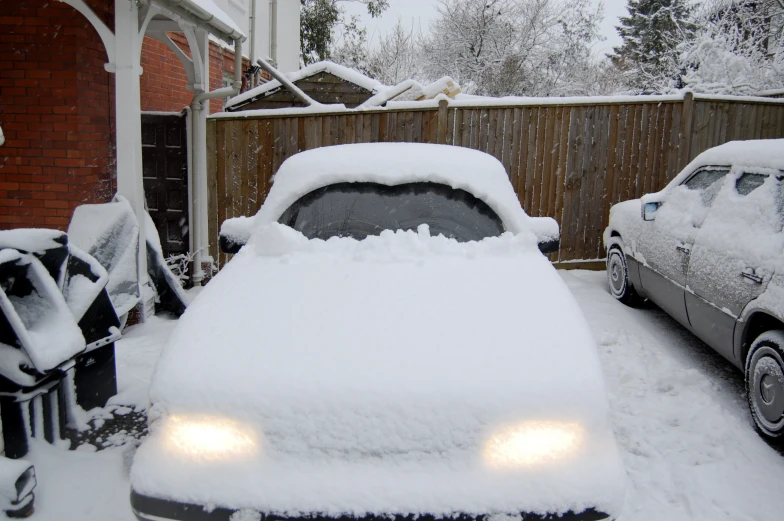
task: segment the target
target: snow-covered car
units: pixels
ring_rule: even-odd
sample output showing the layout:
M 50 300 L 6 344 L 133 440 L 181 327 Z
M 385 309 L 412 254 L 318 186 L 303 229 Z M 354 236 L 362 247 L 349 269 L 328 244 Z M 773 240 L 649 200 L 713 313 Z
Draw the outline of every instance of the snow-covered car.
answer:
M 139 520 L 181 519 L 342 518 L 469 519 L 487 515 L 505 519 L 607 519 L 617 515 L 623 499 L 624 473 L 609 420 L 603 379 L 592 335 L 572 295 L 537 245 L 557 240 L 556 221 L 526 216 L 499 161 L 483 153 L 453 146 L 393 143 L 327 147 L 297 154 L 284 162 L 262 207 L 254 217 L 228 220 L 221 226 L 224 245 L 244 245 L 187 309 L 159 361 L 151 384 L 150 434 L 136 454 L 131 474 L 131 505 Z
M 708 150 L 698 156 L 660 192 L 614 205 L 604 237 L 610 291 L 615 298 L 632 305 L 647 297 L 744 372 L 750 409 L 758 431 L 768 440 L 784 440 L 784 225 L 784 139 L 731 142 Z

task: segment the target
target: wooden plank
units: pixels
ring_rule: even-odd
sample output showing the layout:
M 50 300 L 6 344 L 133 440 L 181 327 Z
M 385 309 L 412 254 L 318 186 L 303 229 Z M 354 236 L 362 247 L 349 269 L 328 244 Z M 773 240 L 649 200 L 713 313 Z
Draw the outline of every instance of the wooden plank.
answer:
M 379 115 L 378 126 L 378 142 L 387 142 L 389 139 L 389 135 L 388 131 L 389 127 L 389 116 L 387 112 L 384 112 Z
M 717 145 L 723 144 L 727 142 L 727 124 L 729 116 L 729 108 L 730 104 L 722 102 L 717 102 L 717 106 L 719 117 L 717 124 L 717 129 L 715 139 Z
M 684 111 L 682 106 L 674 105 L 672 111 L 672 121 L 670 137 L 670 145 L 668 159 L 667 182 L 674 178 L 681 169 L 680 164 L 681 151 L 679 147 L 681 146 L 681 132 L 683 127 L 681 119 Z
M 414 138 L 413 128 L 414 126 L 414 113 L 409 111 L 405 112 L 405 123 L 403 135 L 403 141 L 409 143 L 413 142 Z
M 692 133 L 690 154 L 688 160 L 690 161 L 700 153 L 705 150 L 703 141 L 703 137 L 705 133 L 705 129 L 707 125 L 706 121 L 705 107 L 705 103 L 700 101 L 695 102 L 692 129 Z
M 446 143 L 446 139 L 448 130 L 448 102 L 443 99 L 439 101 L 438 116 L 437 124 L 438 128 L 437 133 L 437 142 L 442 144 Z
M 636 198 L 639 167 L 640 143 L 640 138 L 643 114 L 643 105 L 634 105 L 634 124 L 631 130 L 631 142 L 628 172 L 628 186 L 625 200 Z
M 642 111 L 641 122 L 639 126 L 639 136 L 637 140 L 638 148 L 636 179 L 634 189 L 634 198 L 641 197 L 645 187 L 645 180 L 648 174 L 646 170 L 647 166 L 648 150 L 648 145 L 650 138 L 650 124 L 649 117 L 650 105 L 646 104 L 641 106 Z
M 555 203 L 558 178 L 557 174 L 559 167 L 561 135 L 563 120 L 563 107 L 554 107 L 551 109 L 552 119 L 551 131 L 548 135 L 546 148 L 548 159 L 548 165 L 545 172 L 545 177 L 548 182 L 546 188 L 543 186 L 544 200 L 541 210 L 541 215 L 552 217 L 554 216 Z
M 679 141 L 679 155 L 677 171 L 679 171 L 691 161 L 691 148 L 692 130 L 695 104 L 693 95 L 690 91 L 684 95 L 684 99 L 681 106 L 682 110 L 680 117 L 681 123 L 681 129 Z
M 604 187 L 602 195 L 603 205 L 601 226 L 603 230 L 609 224 L 609 210 L 614 202 L 614 191 L 616 180 L 616 160 L 618 149 L 618 139 L 619 113 L 620 109 L 619 105 L 611 105 L 608 118 L 609 126 L 607 140 L 607 154 L 605 164 Z
M 534 113 L 532 107 L 527 107 L 522 110 L 522 116 L 520 142 L 520 175 L 516 189 L 521 206 L 526 210 L 526 187 L 529 183 L 528 179 L 532 174 L 529 170 L 528 160 L 531 141 L 535 139 L 535 133 L 532 132 L 532 121 L 534 121 Z
M 480 149 L 480 127 L 481 115 L 479 109 L 474 109 L 470 111 L 471 115 L 470 142 L 470 148 L 475 149 Z
M 259 203 L 263 203 L 269 191 L 273 172 L 274 140 L 274 126 L 272 120 L 260 120 L 260 139 L 261 145 L 259 151 L 261 156 L 260 161 L 261 178 L 260 189 L 261 196 Z
M 413 118 L 412 129 L 412 142 L 417 143 L 423 142 L 423 112 L 418 111 L 412 114 Z
M 625 170 L 624 155 L 628 128 L 629 104 L 623 104 L 618 106 L 618 126 L 616 142 L 615 163 L 613 175 L 613 189 L 611 195 L 613 204 L 622 201 L 623 187 L 623 178 Z
M 560 136 L 558 166 L 556 174 L 556 190 L 555 203 L 552 215 L 561 226 L 562 222 L 564 203 L 564 196 L 566 180 L 568 151 L 569 151 L 569 137 L 571 125 L 570 121 L 571 113 L 571 109 L 567 107 L 561 107 L 562 111 L 562 119 Z
M 495 155 L 496 129 L 499 111 L 494 109 L 488 109 L 487 126 L 487 143 L 484 149 L 484 151 L 498 159 Z
M 380 142 L 381 140 L 380 136 L 381 128 L 381 114 L 375 113 L 370 114 L 370 128 L 369 135 L 367 141 L 370 142 Z
M 649 142 L 648 146 L 645 177 L 645 181 L 643 185 L 643 193 L 649 193 L 653 191 L 652 187 L 655 183 L 658 176 L 660 142 L 663 123 L 662 105 L 649 105 Z
M 633 148 L 635 128 L 637 121 L 637 109 L 638 105 L 630 105 L 626 107 L 627 111 L 626 123 L 624 130 L 624 139 L 623 166 L 620 175 L 620 184 L 619 201 L 624 201 L 632 198 L 632 193 L 631 189 L 634 177 L 633 166 Z
M 258 140 L 258 133 L 257 122 L 254 120 L 247 120 L 243 122 L 243 143 L 246 162 L 243 169 L 242 198 L 242 215 L 251 216 L 255 213 L 253 209 L 256 201 L 257 167 L 257 161 L 256 144 Z
M 519 161 L 520 155 L 520 139 L 522 131 L 521 127 L 522 111 L 518 108 L 512 109 L 513 113 L 513 117 L 512 130 L 507 139 L 511 145 L 511 154 L 509 166 L 509 173 L 510 181 L 513 187 L 518 186 L 520 175 L 520 165 Z
M 478 125 L 479 133 L 477 145 L 477 149 L 487 153 L 488 130 L 489 126 L 489 111 L 487 108 L 479 109 L 479 116 Z
M 536 153 L 538 134 L 539 116 L 540 108 L 537 107 L 532 109 L 529 121 L 527 161 L 523 208 L 530 215 L 535 215 L 533 212 L 533 198 L 536 175 Z
M 506 113 L 505 109 L 497 109 L 493 111 L 496 117 L 495 128 L 491 128 L 490 130 L 494 135 L 494 141 L 493 154 L 499 161 L 503 163 L 503 155 L 505 136 L 504 130 Z
M 652 191 L 659 191 L 667 184 L 667 173 L 669 169 L 668 160 L 669 162 L 669 150 L 670 136 L 672 132 L 672 115 L 673 105 L 667 104 L 660 107 L 663 112 L 662 118 L 663 120 L 661 135 L 657 143 L 658 149 L 658 171 L 654 182 L 652 185 Z
M 454 145 L 456 126 L 456 118 L 457 108 L 447 110 L 447 123 L 448 121 L 447 133 L 445 143 L 447 144 Z
M 217 190 L 217 225 L 219 230 L 222 223 L 227 217 L 227 200 L 226 202 L 227 191 L 226 182 L 228 165 L 227 164 L 226 138 L 228 121 L 222 120 L 216 121 L 216 150 L 219 156 L 216 158 L 217 168 L 216 180 Z M 226 263 L 226 259 L 225 255 L 220 253 L 218 263 L 219 267 Z
M 591 164 L 593 149 L 594 124 L 596 116 L 597 107 L 585 107 L 585 114 L 583 130 L 582 153 L 582 158 L 579 168 L 579 199 L 577 203 L 577 217 L 573 226 L 575 237 L 574 249 L 575 259 L 587 259 L 587 229 L 591 220 L 591 203 L 590 199 L 591 187 Z
M 609 201 L 605 195 L 606 162 L 608 153 L 608 142 L 610 126 L 610 106 L 597 107 L 600 118 L 595 126 L 596 133 L 592 162 L 592 182 L 593 186 L 592 199 L 592 223 L 590 233 L 590 249 L 588 253 L 589 258 L 599 257 L 601 248 L 602 227 L 605 206 L 609 207 Z
M 556 123 L 556 118 L 555 107 L 547 107 L 544 111 L 545 127 L 542 136 L 542 141 L 539 148 L 541 150 L 540 167 L 540 184 L 541 188 L 539 192 L 536 211 L 538 216 L 547 216 L 550 188 L 552 181 L 552 158 L 554 130 Z
M 356 120 L 356 116 L 352 114 L 352 115 L 343 116 L 342 124 L 344 131 L 343 138 L 340 142 L 340 144 L 348 144 L 355 143 L 355 135 L 356 131 L 355 126 Z
M 232 144 L 233 153 L 232 184 L 233 189 L 232 212 L 232 217 L 244 216 L 243 191 L 243 187 L 245 175 L 245 169 L 247 153 L 247 141 L 245 137 L 244 127 L 245 121 L 236 121 L 232 126 L 233 131 Z
M 561 222 L 561 242 L 559 256 L 559 261 L 574 259 L 574 246 L 575 236 L 572 224 L 579 217 L 575 211 L 575 200 L 579 201 L 579 185 L 577 181 L 579 174 L 577 167 L 578 162 L 581 158 L 580 154 L 582 145 L 582 132 L 584 124 L 583 107 L 570 107 L 570 125 L 567 149 L 568 150 L 564 192 L 563 208 Z

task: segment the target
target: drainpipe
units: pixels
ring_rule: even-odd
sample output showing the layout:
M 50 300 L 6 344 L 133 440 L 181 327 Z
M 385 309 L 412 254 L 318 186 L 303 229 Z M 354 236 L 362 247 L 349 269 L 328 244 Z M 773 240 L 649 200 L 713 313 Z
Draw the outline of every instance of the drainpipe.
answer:
M 270 39 L 270 58 L 274 66 L 278 66 L 277 59 L 277 25 L 278 27 L 277 18 L 277 0 L 270 0 L 269 11 L 269 17 L 270 25 L 269 29 Z
M 234 96 L 238 94 L 241 88 L 242 64 L 242 40 L 234 40 L 234 50 L 235 62 L 234 81 L 231 87 L 222 88 L 209 92 L 203 92 L 194 96 L 191 105 L 193 115 L 192 134 L 192 151 L 193 173 L 192 178 L 197 185 L 193 191 L 198 199 L 191 199 L 192 203 L 195 208 L 195 216 L 192 220 L 193 226 L 191 232 L 194 239 L 194 266 L 193 281 L 195 285 L 200 286 L 205 276 L 202 266 L 203 250 L 208 247 L 209 239 L 203 240 L 207 235 L 207 230 L 201 229 L 208 221 L 206 201 L 202 200 L 207 196 L 208 190 L 206 180 L 207 176 L 206 153 L 206 116 L 209 110 L 205 103 L 212 99 Z
M 256 7 L 256 0 L 250 0 L 250 5 L 249 28 L 250 35 L 249 64 L 255 64 L 255 48 L 256 34 L 255 27 L 256 19 L 255 15 Z M 252 88 L 256 86 L 256 77 L 255 73 L 251 79 L 250 77 L 250 83 L 249 88 Z

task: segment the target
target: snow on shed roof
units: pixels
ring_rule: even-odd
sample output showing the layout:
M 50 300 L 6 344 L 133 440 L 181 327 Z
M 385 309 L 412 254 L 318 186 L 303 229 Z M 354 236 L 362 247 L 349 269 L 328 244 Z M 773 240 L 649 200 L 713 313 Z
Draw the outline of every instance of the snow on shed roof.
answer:
M 321 61 L 305 67 L 297 71 L 285 74 L 288 79 L 293 82 L 299 81 L 322 72 L 326 72 L 352 83 L 373 93 L 377 92 L 385 86 L 379 82 L 353 69 L 327 61 Z M 264 95 L 281 87 L 281 83 L 276 80 L 272 80 L 255 88 L 238 95 L 230 99 L 225 107 L 227 108 L 242 104 L 249 101 L 254 98 Z

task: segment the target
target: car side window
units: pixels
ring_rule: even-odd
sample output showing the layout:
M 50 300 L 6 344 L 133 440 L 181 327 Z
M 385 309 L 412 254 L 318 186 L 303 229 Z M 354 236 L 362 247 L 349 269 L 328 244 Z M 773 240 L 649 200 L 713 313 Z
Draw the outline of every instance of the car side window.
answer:
M 736 190 L 740 195 L 745 196 L 749 194 L 759 187 L 764 183 L 768 176 L 763 174 L 749 173 L 744 173 L 736 180 Z
M 699 170 L 686 181 L 682 185 L 693 191 L 699 191 L 701 196 L 702 202 L 705 207 L 710 207 L 720 190 L 722 185 L 719 181 L 724 179 L 729 172 L 729 168 L 707 167 Z

